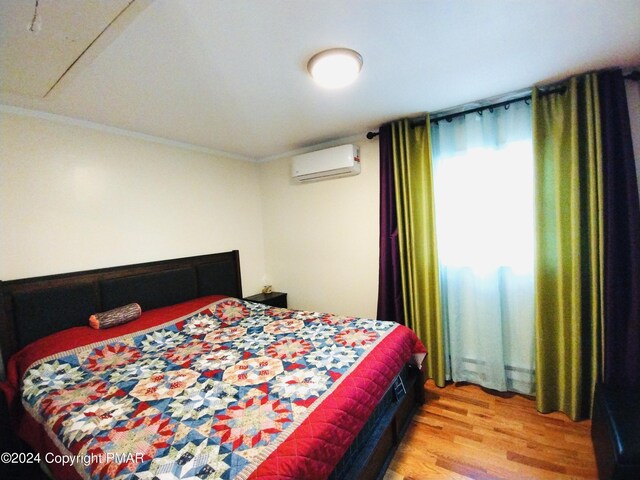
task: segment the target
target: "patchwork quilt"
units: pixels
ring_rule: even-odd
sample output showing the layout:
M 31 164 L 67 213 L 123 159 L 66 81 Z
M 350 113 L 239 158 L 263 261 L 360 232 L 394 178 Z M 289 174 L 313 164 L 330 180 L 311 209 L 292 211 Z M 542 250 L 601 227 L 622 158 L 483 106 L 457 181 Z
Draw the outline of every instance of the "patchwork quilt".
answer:
M 59 453 L 73 459 L 74 474 L 81 478 L 175 479 L 180 478 L 324 478 L 331 472 L 397 373 L 412 356 L 423 357 L 425 349 L 412 331 L 395 323 L 276 308 L 227 297 L 160 325 L 50 355 L 31 364 L 22 377 L 21 402 L 31 418 L 41 424 Z

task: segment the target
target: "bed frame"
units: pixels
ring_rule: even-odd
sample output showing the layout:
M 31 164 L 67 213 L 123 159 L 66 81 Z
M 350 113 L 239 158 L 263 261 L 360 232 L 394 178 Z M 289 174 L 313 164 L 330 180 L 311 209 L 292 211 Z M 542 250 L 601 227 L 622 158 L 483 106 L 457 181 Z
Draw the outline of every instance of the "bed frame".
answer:
M 12 354 L 31 342 L 61 330 L 86 324 L 91 314 L 134 302 L 140 303 L 142 311 L 174 304 L 203 296 L 217 294 L 242 298 L 239 252 L 235 251 L 123 266 L 0 282 L 0 345 L 5 363 Z M 379 414 L 367 424 L 330 478 L 360 478 L 364 479 L 381 478 L 416 410 L 424 401 L 424 380 L 421 369 L 406 367 L 400 375 L 402 382 L 396 379 L 377 408 Z M 0 428 L 7 420 L 6 406 L 0 404 Z
M 227 252 L 62 274 L 0 282 L 0 346 L 5 364 L 9 356 L 29 343 L 58 331 L 77 326 L 87 325 L 88 319 L 93 313 L 105 311 L 133 302 L 139 303 L 143 311 L 170 305 L 207 295 L 218 294 L 242 298 L 239 252 L 235 250 Z

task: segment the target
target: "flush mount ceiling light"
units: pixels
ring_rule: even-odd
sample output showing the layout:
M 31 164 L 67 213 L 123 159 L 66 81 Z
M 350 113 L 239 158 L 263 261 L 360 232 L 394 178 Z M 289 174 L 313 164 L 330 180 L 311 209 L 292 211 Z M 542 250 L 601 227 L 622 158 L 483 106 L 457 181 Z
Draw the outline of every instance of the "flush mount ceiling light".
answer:
M 362 56 L 357 52 L 353 50 L 345 48 L 333 48 L 315 54 L 308 62 L 307 67 L 310 74 L 317 84 L 325 88 L 342 88 L 354 82 L 358 76 L 363 63 Z

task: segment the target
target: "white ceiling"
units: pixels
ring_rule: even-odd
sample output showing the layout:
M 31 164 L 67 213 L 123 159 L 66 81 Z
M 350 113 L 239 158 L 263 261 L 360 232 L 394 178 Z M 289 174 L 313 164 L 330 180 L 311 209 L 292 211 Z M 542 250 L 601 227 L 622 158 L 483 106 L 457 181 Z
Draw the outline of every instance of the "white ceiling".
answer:
M 127 1 L 39 0 L 40 30 L 36 35 L 28 31 L 35 1 L 11 0 L 0 3 L 0 104 L 46 112 L 190 144 L 251 159 L 265 159 L 374 129 L 387 120 L 438 110 L 505 93 L 597 68 L 640 65 L 640 0 L 137 0 L 127 9 Z M 306 72 L 306 63 L 313 54 L 330 47 L 346 47 L 359 51 L 365 62 L 358 82 L 341 91 L 316 88 Z M 114 21 L 65 74 L 88 32 L 100 32 L 103 24 Z M 37 77 L 37 88 L 20 92 L 11 79 Z M 63 76 L 53 89 L 42 97 L 56 72 Z M 55 13 L 56 9 L 76 10 L 75 15 Z

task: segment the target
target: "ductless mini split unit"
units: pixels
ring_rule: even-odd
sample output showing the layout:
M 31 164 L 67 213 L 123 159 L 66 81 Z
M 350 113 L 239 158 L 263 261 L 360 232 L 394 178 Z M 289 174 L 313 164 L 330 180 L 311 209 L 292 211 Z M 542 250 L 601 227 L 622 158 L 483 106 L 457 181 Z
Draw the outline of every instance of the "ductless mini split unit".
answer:
M 330 148 L 295 156 L 292 161 L 292 178 L 300 182 L 308 182 L 341 177 L 357 175 L 361 170 L 359 150 L 358 146 L 349 144 Z

